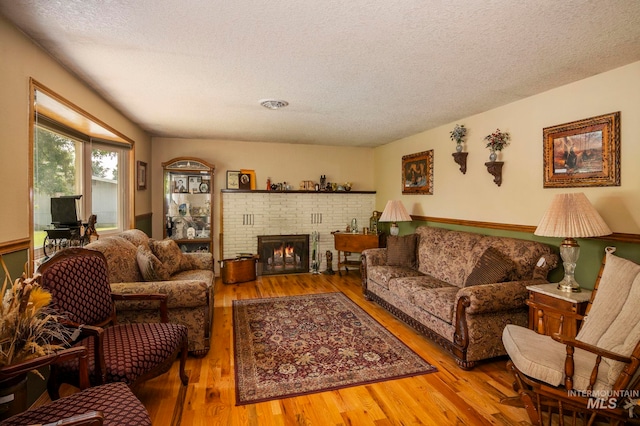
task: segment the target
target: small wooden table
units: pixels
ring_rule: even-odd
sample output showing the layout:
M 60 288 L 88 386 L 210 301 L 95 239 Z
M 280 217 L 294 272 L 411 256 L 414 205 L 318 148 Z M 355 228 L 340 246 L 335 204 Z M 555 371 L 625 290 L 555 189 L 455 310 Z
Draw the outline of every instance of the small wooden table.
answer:
M 384 247 L 384 233 L 372 234 L 353 233 L 341 232 L 333 232 L 334 238 L 334 246 L 338 253 L 338 273 L 341 277 L 341 267 L 344 266 L 347 274 L 348 272 L 348 266 L 359 266 L 361 262 L 353 260 L 348 260 L 348 256 L 352 253 L 360 253 L 366 249 Z
M 557 332 L 559 328 L 561 319 L 564 313 L 576 313 L 583 316 L 591 296 L 592 291 L 583 289 L 579 292 L 573 293 L 567 292 L 557 289 L 557 284 L 548 284 L 532 285 L 526 287 L 529 292 L 529 299 L 527 303 L 529 306 L 529 328 L 534 330 L 540 334 L 550 335 Z M 577 320 L 564 317 L 561 335 L 570 338 L 575 338 L 581 322 Z

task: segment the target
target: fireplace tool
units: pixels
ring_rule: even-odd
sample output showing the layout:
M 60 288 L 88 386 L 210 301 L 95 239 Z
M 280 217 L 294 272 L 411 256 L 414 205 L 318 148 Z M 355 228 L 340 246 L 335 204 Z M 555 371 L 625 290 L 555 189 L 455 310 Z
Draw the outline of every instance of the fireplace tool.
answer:
M 312 243 L 312 255 L 311 270 L 312 274 L 319 274 L 320 265 L 321 261 L 321 256 L 319 252 L 318 247 L 320 237 L 319 232 L 315 231 L 311 233 Z

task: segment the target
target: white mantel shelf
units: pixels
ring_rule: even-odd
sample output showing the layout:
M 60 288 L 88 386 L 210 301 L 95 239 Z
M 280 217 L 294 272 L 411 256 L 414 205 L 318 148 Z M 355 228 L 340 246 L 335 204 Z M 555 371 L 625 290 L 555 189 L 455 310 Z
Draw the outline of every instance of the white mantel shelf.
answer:
M 349 194 L 375 194 L 376 191 L 324 191 L 298 190 L 269 190 L 271 191 L 263 190 L 244 190 L 226 189 L 222 189 L 221 192 L 224 193 L 255 193 L 278 194 L 325 194 L 329 195 L 342 194 L 346 195 Z

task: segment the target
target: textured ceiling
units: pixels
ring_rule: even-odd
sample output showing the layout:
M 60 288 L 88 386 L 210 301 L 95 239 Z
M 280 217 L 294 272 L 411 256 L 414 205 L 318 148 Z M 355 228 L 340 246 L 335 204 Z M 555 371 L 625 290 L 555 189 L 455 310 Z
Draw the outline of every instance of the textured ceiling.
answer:
M 0 0 L 0 12 L 137 124 L 154 136 L 360 146 L 376 146 L 636 61 L 640 60 L 640 0 L 284 0 L 57 0 Z M 284 99 L 291 105 L 277 112 L 260 107 L 259 100 L 266 98 Z

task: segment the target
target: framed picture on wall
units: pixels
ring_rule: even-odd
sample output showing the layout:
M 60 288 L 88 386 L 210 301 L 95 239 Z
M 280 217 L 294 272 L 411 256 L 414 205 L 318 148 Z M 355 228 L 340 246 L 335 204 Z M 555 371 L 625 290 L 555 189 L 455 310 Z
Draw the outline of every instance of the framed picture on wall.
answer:
M 145 190 L 147 187 L 147 162 L 137 161 L 136 175 L 137 185 L 137 190 Z
M 430 150 L 414 154 L 408 155 L 402 157 L 402 194 L 420 194 L 433 195 L 433 150 Z
M 604 186 L 620 186 L 620 111 L 608 114 L 589 118 L 555 126 L 543 128 L 544 176 L 544 188 L 550 188 Z
M 236 170 L 234 171 L 227 171 L 227 186 L 226 184 L 227 189 L 240 189 L 239 184 L 239 179 L 240 171 Z

